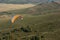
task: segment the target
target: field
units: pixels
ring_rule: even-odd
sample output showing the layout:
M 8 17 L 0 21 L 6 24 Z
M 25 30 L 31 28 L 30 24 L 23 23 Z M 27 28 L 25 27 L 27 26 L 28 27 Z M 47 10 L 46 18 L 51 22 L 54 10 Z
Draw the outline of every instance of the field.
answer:
M 0 3 L 0 12 L 5 11 L 14 10 L 27 8 L 35 6 L 36 5 L 30 4 L 8 4 Z
M 11 22 L 11 18 L 7 19 L 8 18 L 1 18 L 0 21 L 0 29 L 1 27 L 0 32 L 0 39 L 2 40 L 6 39 L 4 40 L 59 40 L 60 38 L 59 34 L 60 36 L 60 31 L 59 33 L 60 29 L 60 14 L 56 13 L 58 14 L 53 14 L 39 15 L 34 15 L 24 14 L 19 14 L 24 16 L 22 17 L 25 19 L 21 20 L 19 18 L 15 21 L 16 22 L 12 24 Z

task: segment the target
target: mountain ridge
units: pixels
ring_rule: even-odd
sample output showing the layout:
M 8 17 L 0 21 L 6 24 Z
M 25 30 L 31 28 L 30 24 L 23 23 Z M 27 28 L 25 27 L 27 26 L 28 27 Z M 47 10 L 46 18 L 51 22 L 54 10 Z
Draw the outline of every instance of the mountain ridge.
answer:
M 21 13 L 28 14 L 40 14 L 53 13 L 57 13 L 58 12 L 59 14 L 60 10 L 60 4 L 56 2 L 51 2 L 49 3 L 44 3 L 36 5 L 36 6 L 25 9 L 19 10 L 9 11 L 13 13 L 13 12 L 16 13 L 20 13 L 23 14 Z
M 6 3 L 17 4 L 21 4 L 32 3 L 37 3 L 46 2 L 50 2 L 47 0 L 0 0 L 0 3 Z M 60 0 L 53 0 L 55 1 L 59 1 Z M 54 1 L 52 0 L 50 0 L 52 1 Z

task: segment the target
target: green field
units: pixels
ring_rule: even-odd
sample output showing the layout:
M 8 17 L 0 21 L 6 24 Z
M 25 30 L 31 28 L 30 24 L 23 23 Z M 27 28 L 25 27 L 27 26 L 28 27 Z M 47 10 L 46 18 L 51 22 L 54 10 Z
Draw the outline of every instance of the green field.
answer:
M 60 29 L 60 14 L 56 13 L 58 14 L 53 14 L 39 15 L 35 15 L 23 14 L 19 14 L 25 16 L 23 18 L 25 19 L 21 20 L 19 18 L 15 21 L 16 22 L 12 24 L 11 21 L 11 19 L 5 19 L 5 18 L 0 20 L 0 35 L 1 33 L 0 38 L 2 40 L 6 39 L 4 40 L 59 40 L 60 38 L 59 34 L 60 36 L 60 31 L 59 33 Z

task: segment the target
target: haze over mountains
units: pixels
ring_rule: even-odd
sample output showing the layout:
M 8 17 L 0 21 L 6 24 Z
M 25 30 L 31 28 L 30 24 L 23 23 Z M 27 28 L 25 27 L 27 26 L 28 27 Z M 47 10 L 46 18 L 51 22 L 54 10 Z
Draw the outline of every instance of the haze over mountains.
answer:
M 19 4 L 31 3 L 38 3 L 43 2 L 47 2 L 49 0 L 0 0 L 0 3 L 8 3 Z M 58 0 L 53 0 L 56 1 L 60 1 Z M 52 0 L 50 0 L 50 1 L 51 1 Z

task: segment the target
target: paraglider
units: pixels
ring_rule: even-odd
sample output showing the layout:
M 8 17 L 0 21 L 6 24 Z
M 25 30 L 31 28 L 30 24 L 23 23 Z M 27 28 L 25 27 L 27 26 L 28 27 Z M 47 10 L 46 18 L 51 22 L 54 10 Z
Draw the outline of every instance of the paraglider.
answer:
M 11 20 L 12 23 L 14 23 L 17 18 L 21 18 L 19 19 L 23 20 L 23 16 L 19 15 L 15 15 Z

